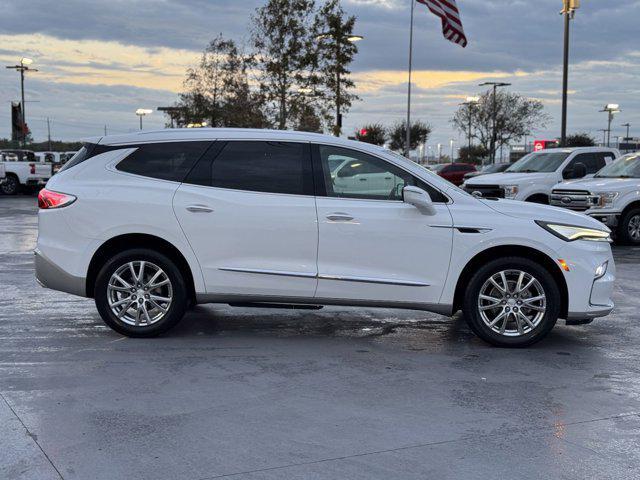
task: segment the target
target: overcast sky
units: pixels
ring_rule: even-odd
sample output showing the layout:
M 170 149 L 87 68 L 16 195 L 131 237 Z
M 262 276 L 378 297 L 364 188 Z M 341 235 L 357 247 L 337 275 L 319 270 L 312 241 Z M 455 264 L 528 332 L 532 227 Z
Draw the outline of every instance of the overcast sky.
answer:
M 134 110 L 172 104 L 180 90 L 186 67 L 195 62 L 201 50 L 218 32 L 242 42 L 247 40 L 250 15 L 262 0 L 57 0 L 0 0 L 0 61 L 9 66 L 24 56 L 32 57 L 39 72 L 27 76 L 27 118 L 36 140 L 46 139 L 46 117 L 50 117 L 53 138 L 71 140 L 102 134 L 105 127 L 114 134 L 139 128 Z M 453 130 L 449 121 L 458 104 L 467 96 L 479 93 L 478 83 L 497 79 L 513 83 L 511 90 L 543 101 L 553 121 L 535 134 L 536 138 L 556 138 L 559 134 L 562 46 L 561 0 L 457 0 L 469 44 L 465 50 L 442 39 L 439 20 L 420 4 L 416 5 L 414 49 L 414 80 L 413 117 L 430 122 L 434 131 L 429 144 L 448 143 L 451 138 L 464 142 L 464 136 Z M 640 0 L 584 0 L 572 25 L 569 132 L 586 131 L 601 140 L 599 129 L 606 128 L 606 115 L 598 112 L 605 103 L 620 103 L 622 111 L 614 121 L 614 135 L 624 134 L 621 124 L 629 122 L 640 131 Z M 410 0 L 343 0 L 344 9 L 357 16 L 356 33 L 365 36 L 352 68 L 360 98 L 343 120 L 346 135 L 365 122 L 393 123 L 406 115 L 406 73 Z M 10 136 L 10 101 L 19 99 L 19 79 L 16 71 L 0 69 L 0 137 Z M 163 127 L 164 119 L 158 111 L 145 118 L 145 128 Z

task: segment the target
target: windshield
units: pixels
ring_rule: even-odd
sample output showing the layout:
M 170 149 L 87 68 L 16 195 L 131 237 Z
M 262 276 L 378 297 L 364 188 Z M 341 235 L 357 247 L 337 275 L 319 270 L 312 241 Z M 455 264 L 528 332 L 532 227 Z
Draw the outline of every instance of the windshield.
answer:
M 508 172 L 519 172 L 523 173 L 536 172 L 553 172 L 557 170 L 564 161 L 570 154 L 570 152 L 564 151 L 542 151 L 540 152 L 534 152 L 527 155 L 515 163 L 505 171 Z
M 598 178 L 640 178 L 640 152 L 638 153 L 628 154 L 623 156 L 601 169 L 595 176 Z
M 489 164 L 482 168 L 482 173 L 498 173 L 503 171 L 508 168 L 510 164 L 506 163 L 498 163 L 496 164 Z

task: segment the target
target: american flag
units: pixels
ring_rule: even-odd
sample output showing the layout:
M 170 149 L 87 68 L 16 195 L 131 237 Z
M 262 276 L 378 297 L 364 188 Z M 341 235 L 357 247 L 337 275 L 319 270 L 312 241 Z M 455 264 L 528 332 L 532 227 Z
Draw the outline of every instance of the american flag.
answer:
M 463 48 L 467 46 L 467 41 L 460 18 L 459 11 L 456 4 L 456 0 L 416 0 L 427 6 L 431 12 L 441 18 L 443 35 L 447 39 L 462 46 Z

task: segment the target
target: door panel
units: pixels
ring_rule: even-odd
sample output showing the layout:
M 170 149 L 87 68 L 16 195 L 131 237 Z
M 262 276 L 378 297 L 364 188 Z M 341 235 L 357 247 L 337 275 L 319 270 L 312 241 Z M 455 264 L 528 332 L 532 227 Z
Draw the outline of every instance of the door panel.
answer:
M 208 293 L 297 297 L 313 298 L 317 282 L 317 219 L 308 143 L 229 141 L 213 151 L 214 158 L 200 160 L 177 191 L 174 200 L 174 211 L 200 263 Z
M 208 293 L 217 293 L 295 296 L 312 297 L 316 286 L 317 223 L 315 202 L 312 196 L 287 195 L 240 191 L 184 184 L 179 187 L 174 198 L 174 211 L 200 263 Z
M 447 275 L 452 245 L 452 218 L 445 203 L 435 203 L 436 215 L 424 215 L 416 208 L 401 201 L 403 186 L 416 185 L 425 188 L 435 201 L 447 200 L 442 194 L 398 167 L 380 158 L 361 152 L 337 147 L 319 146 L 315 156 L 319 169 L 324 172 L 322 179 L 327 196 L 320 196 L 316 199 L 319 229 L 317 298 L 370 301 L 375 302 L 438 303 Z M 364 171 L 375 170 L 380 179 L 391 178 L 391 182 L 372 192 L 364 192 L 355 185 L 352 191 L 345 185 L 336 185 L 337 176 L 328 174 L 329 161 L 336 156 L 350 158 Z
M 445 282 L 450 259 L 453 230 L 445 227 L 453 225 L 447 205 L 442 204 L 436 205 L 436 215 L 430 216 L 423 215 L 413 206 L 401 202 L 345 199 L 321 197 L 317 199 L 319 227 L 318 273 L 319 277 L 316 298 L 357 299 L 379 301 L 421 303 L 437 303 Z M 338 213 L 344 215 L 343 219 L 334 217 Z

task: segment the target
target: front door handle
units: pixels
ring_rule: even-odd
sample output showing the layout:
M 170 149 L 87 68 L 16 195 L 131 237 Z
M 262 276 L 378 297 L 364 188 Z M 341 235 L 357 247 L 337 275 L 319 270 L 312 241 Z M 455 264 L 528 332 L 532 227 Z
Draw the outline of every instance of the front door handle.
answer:
M 213 209 L 207 206 L 203 205 L 191 205 L 187 207 L 186 206 L 186 210 L 193 213 L 208 213 L 213 212 Z
M 330 221 L 339 222 L 345 222 L 352 221 L 353 217 L 350 215 L 346 213 L 338 212 L 333 213 L 329 214 L 325 217 Z

